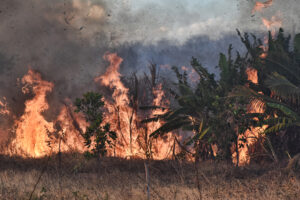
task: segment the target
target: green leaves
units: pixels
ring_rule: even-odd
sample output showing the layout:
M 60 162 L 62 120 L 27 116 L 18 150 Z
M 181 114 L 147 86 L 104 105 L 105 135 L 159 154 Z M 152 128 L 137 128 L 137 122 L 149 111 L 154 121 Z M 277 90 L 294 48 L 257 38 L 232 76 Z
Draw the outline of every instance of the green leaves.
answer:
M 82 99 L 78 98 L 75 100 L 75 104 L 76 108 L 75 112 L 83 112 L 87 121 L 91 121 L 94 123 L 98 121 L 98 123 L 93 125 L 94 126 L 96 126 L 100 124 L 102 120 L 102 114 L 101 109 L 104 105 L 104 103 L 102 99 L 102 95 L 98 93 L 90 92 L 88 92 L 84 94 Z
M 232 56 L 232 46 L 230 45 L 228 49 L 227 55 L 220 53 L 219 62 L 217 67 L 220 71 L 220 75 L 218 79 L 204 67 L 200 63 L 194 56 L 191 61 L 191 65 L 195 71 L 199 76 L 198 84 L 194 87 L 191 86 L 188 74 L 180 71 L 176 66 L 172 68 L 177 77 L 176 89 L 172 89 L 171 92 L 177 102 L 176 107 L 171 108 L 167 113 L 143 120 L 145 123 L 153 121 L 161 120 L 165 122 L 162 126 L 151 134 L 152 137 L 157 137 L 175 129 L 194 131 L 196 133 L 184 145 L 188 145 L 200 143 L 205 144 L 217 143 L 220 152 L 226 152 L 231 155 L 229 149 L 234 141 L 235 144 L 238 138 L 237 135 L 242 134 L 248 129 L 256 127 L 268 127 L 265 131 L 265 133 L 277 132 L 281 130 L 286 130 L 290 127 L 300 126 L 300 55 L 300 34 L 296 35 L 294 41 L 294 48 L 293 52 L 289 47 L 290 36 L 285 36 L 281 28 L 275 38 L 269 31 L 269 48 L 266 50 L 262 41 L 252 34 L 242 34 L 237 30 L 238 34 L 247 51 L 243 56 L 237 52 L 236 56 Z M 254 84 L 248 80 L 246 69 L 250 67 L 257 70 L 258 83 Z M 261 56 L 265 52 L 265 57 Z M 251 110 L 249 104 L 253 106 Z M 244 137 L 243 142 L 247 142 Z
M 275 133 L 287 128 L 293 124 L 292 120 L 285 118 L 277 118 L 277 122 L 275 124 L 271 125 L 269 123 L 269 127 L 263 132 L 266 134 L 271 133 Z
M 289 145 L 284 148 L 289 148 L 289 146 L 299 146 L 298 144 L 293 144 L 293 141 L 298 142 L 294 138 L 292 139 L 293 132 L 297 134 L 300 124 L 300 106 L 300 67 L 300 34 L 296 35 L 293 42 L 294 48 L 289 47 L 291 36 L 285 36 L 283 31 L 281 28 L 275 38 L 269 33 L 268 49 L 264 52 L 267 56 L 261 59 L 258 57 L 263 53 L 260 48 L 261 45 L 257 39 L 254 37 L 252 43 L 247 33 L 243 38 L 239 32 L 239 34 L 249 53 L 248 66 L 254 67 L 257 71 L 258 77 L 258 84 L 255 85 L 250 83 L 246 86 L 239 86 L 231 93 L 231 97 L 241 97 L 247 99 L 250 103 L 255 99 L 264 103 L 264 113 L 257 113 L 257 122 L 253 121 L 252 125 L 258 127 L 265 127 L 264 136 L 268 145 L 271 146 L 272 138 L 276 138 L 278 134 L 266 135 L 272 133 L 277 133 L 283 130 L 288 132 L 283 136 L 277 139 L 275 149 L 271 148 L 273 157 L 275 157 L 275 151 L 280 151 L 278 150 L 284 147 L 279 144 L 284 144 L 284 142 L 289 141 Z
M 293 101 L 300 98 L 300 88 L 292 83 L 285 77 L 275 72 L 266 80 L 266 84 L 271 90 L 275 92 L 275 95 L 283 99 Z
M 93 145 L 92 150 L 92 154 L 97 157 L 100 155 L 104 156 L 107 152 L 106 148 L 106 144 L 111 145 L 113 140 L 116 140 L 117 136 L 116 133 L 110 130 L 110 124 L 108 123 L 102 125 L 103 119 L 103 115 L 102 108 L 104 105 L 101 94 L 92 92 L 88 92 L 83 95 L 83 98 L 77 98 L 75 102 L 76 109 L 75 112 L 82 112 L 84 115 L 87 122 L 89 122 L 89 126 L 86 129 L 85 133 L 82 135 L 85 141 L 86 145 L 89 149 L 92 143 Z M 93 138 L 93 143 L 92 141 Z
M 295 112 L 291 110 L 291 109 L 286 106 L 282 104 L 277 103 L 273 103 L 267 102 L 268 103 L 266 103 L 268 107 L 269 105 L 269 107 L 277 109 L 283 112 L 283 114 L 284 114 L 289 117 L 293 119 L 293 120 L 297 120 L 300 121 L 300 119 L 299 115 Z
M 195 71 L 199 76 L 199 80 L 197 85 L 193 87 L 189 84 L 190 82 L 188 74 L 185 72 L 181 73 L 177 67 L 172 68 L 178 80 L 176 84 L 176 90 L 171 91 L 177 102 L 177 106 L 170 109 L 167 113 L 143 120 L 144 123 L 160 120 L 164 122 L 163 125 L 152 133 L 150 137 L 158 137 L 176 129 L 181 129 L 190 132 L 195 132 L 195 135 L 187 141 L 184 145 L 189 145 L 194 144 L 195 148 L 201 149 L 201 147 L 196 147 L 201 143 L 207 147 L 204 151 L 209 151 L 211 142 L 223 142 L 223 140 L 227 140 L 224 148 L 230 148 L 232 138 L 235 136 L 234 126 L 228 124 L 230 119 L 234 116 L 233 111 L 235 106 L 235 102 L 227 97 L 229 93 L 236 84 L 241 84 L 246 82 L 245 73 L 245 69 L 242 63 L 245 62 L 242 57 L 238 54 L 236 60 L 232 60 L 232 46 L 230 45 L 228 49 L 228 59 L 224 54 L 220 54 L 219 65 L 218 67 L 221 71 L 221 75 L 219 80 L 216 80 L 213 73 L 209 73 L 207 69 L 201 65 L 197 59 L 193 57 L 191 61 L 191 65 Z M 222 143 L 217 147 L 222 148 Z M 153 109 L 157 109 L 154 107 L 147 107 Z M 224 150 L 222 152 L 228 152 L 230 151 Z M 208 154 L 213 155 L 211 153 L 205 152 Z

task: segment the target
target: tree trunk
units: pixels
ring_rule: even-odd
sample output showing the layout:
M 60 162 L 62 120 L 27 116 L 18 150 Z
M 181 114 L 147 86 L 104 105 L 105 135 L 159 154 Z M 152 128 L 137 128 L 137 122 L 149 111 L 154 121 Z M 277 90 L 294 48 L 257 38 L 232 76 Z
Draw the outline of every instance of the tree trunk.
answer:
M 146 160 L 144 161 L 145 171 L 146 179 L 147 193 L 147 200 L 150 200 L 150 178 L 148 164 Z
M 59 165 L 58 167 L 59 181 L 60 197 L 62 200 L 62 179 L 61 181 L 62 176 L 61 169 L 62 165 L 61 150 L 61 137 L 59 137 L 59 144 L 58 159 Z
M 236 167 L 239 167 L 239 143 L 238 145 L 239 141 L 239 132 L 238 131 L 240 130 L 237 129 L 237 135 L 236 146 L 235 151 L 236 149 Z

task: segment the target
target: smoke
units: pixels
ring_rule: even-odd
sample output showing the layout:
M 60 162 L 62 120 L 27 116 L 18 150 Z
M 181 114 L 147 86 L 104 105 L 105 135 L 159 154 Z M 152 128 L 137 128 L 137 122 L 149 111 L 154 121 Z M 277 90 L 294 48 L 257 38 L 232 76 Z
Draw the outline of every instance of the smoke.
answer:
M 100 2 L 80 1 L 62 1 L 58 0 L 50 1 L 44 1 L 30 0 L 26 1 L 14 0 L 2 0 L 0 4 L 1 15 L 0 20 L 0 62 L 1 66 L 0 75 L 1 79 L 0 96 L 6 96 L 10 104 L 15 113 L 22 113 L 22 109 L 19 105 L 24 105 L 24 95 L 21 94 L 20 85 L 16 85 L 17 79 L 23 76 L 27 71 L 29 67 L 40 72 L 45 79 L 55 84 L 54 93 L 50 94 L 50 98 L 57 99 L 63 99 L 68 96 L 72 97 L 77 96 L 88 87 L 92 90 L 94 73 L 100 73 L 104 71 L 104 67 L 101 68 L 101 62 L 102 54 L 106 51 L 107 41 L 105 34 L 105 4 Z
M 262 9 L 254 13 L 250 17 L 250 14 L 256 1 L 252 0 L 247 1 L 239 1 L 240 16 L 238 20 L 238 24 L 241 27 L 248 27 L 244 30 L 249 30 L 253 32 L 258 32 L 267 31 L 266 27 L 262 24 L 262 17 L 270 21 L 273 15 L 278 19 L 282 20 L 282 27 L 285 31 L 293 36 L 296 33 L 300 33 L 300 23 L 299 25 L 300 17 L 300 8 L 298 0 L 289 0 L 285 1 L 275 0 L 272 1 L 272 5 Z M 260 2 L 266 2 L 265 0 Z
M 209 72 L 217 73 L 218 71 L 215 67 L 218 63 L 218 57 L 221 52 L 226 54 L 230 43 L 235 49 L 243 53 L 244 49 L 240 43 L 240 39 L 234 35 L 224 35 L 222 39 L 218 40 L 210 40 L 208 36 L 199 36 L 191 38 L 183 44 L 179 46 L 175 43 L 169 40 L 162 40 L 157 44 L 146 45 L 141 42 L 137 42 L 130 45 L 126 43 L 117 50 L 118 54 L 122 57 L 125 58 L 123 62 L 124 66 L 132 66 L 129 68 L 127 68 L 127 72 L 145 73 L 145 66 L 149 66 L 149 63 L 154 63 L 160 66 L 165 66 L 165 65 L 178 67 L 185 66 L 189 67 L 192 56 L 198 58 L 202 65 L 208 67 Z M 166 76 L 170 76 L 170 70 L 167 70 L 165 74 L 169 74 Z
M 235 29 L 238 28 L 243 31 L 252 32 L 263 32 L 267 31 L 262 22 L 262 17 L 270 19 L 273 15 L 283 19 L 283 28 L 290 33 L 295 29 L 295 31 L 300 30 L 299 24 L 300 14 L 300 8 L 298 0 L 289 0 L 285 1 L 273 0 L 271 6 L 262 9 L 258 12 L 252 13 L 256 0 L 228 0 L 224 1 L 214 0 L 204 0 L 200 1 L 192 0 L 154 0 L 150 1 L 144 0 L 137 1 L 133 0 L 117 0 L 113 3 L 109 3 L 109 12 L 111 16 L 108 20 L 111 25 L 110 30 L 112 44 L 119 45 L 125 42 L 141 42 L 145 44 L 151 44 L 158 43 L 162 40 L 169 40 L 178 45 L 182 45 L 187 41 L 194 37 L 202 36 L 206 36 L 211 40 L 220 40 L 226 35 L 235 35 Z M 260 0 L 263 2 L 268 0 Z
M 150 1 L 142 0 L 137 3 L 133 0 L 123 1 L 117 0 L 114 5 L 111 17 L 109 20 L 116 28 L 111 31 L 113 44 L 118 44 L 126 42 L 134 42 L 139 41 L 148 44 L 158 43 L 161 39 L 171 40 L 179 44 L 182 44 L 186 41 L 194 36 L 209 36 L 210 39 L 219 39 L 224 33 L 233 32 L 235 29 L 235 22 L 238 20 L 233 16 L 237 16 L 236 1 L 234 0 L 225 1 L 211 0 L 198 1 L 192 0 L 170 0 L 162 1 L 156 0 Z
M 121 73 L 143 72 L 149 61 L 162 65 L 188 66 L 191 56 L 198 57 L 203 64 L 209 67 L 210 72 L 216 72 L 215 68 L 220 50 L 226 52 L 229 44 L 233 42 L 235 49 L 242 50 L 242 47 L 234 29 L 238 28 L 242 31 L 260 33 L 267 30 L 262 26 L 261 17 L 269 18 L 275 14 L 283 19 L 283 26 L 288 32 L 299 31 L 299 15 L 300 7 L 295 0 L 281 1 L 275 0 L 272 6 L 252 15 L 254 1 L 231 0 L 226 1 L 212 0 L 197 1 L 193 0 L 155 0 L 151 1 L 141 0 L 50 0 L 0 0 L 0 97 L 6 97 L 9 107 L 17 117 L 23 113 L 25 100 L 32 97 L 21 93 L 21 85 L 16 81 L 28 71 L 29 67 L 40 72 L 45 80 L 53 82 L 55 86 L 52 93 L 48 95 L 51 109 L 55 115 L 58 103 L 66 98 L 73 99 L 80 96 L 87 91 L 96 89 L 93 79 L 103 73 L 108 65 L 102 58 L 106 51 L 116 52 L 123 57 L 124 61 L 121 67 Z

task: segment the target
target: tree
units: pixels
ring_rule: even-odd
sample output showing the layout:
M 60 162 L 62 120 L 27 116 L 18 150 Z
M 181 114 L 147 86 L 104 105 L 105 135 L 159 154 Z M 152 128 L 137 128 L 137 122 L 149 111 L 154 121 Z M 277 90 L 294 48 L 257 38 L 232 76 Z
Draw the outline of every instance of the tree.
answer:
M 195 88 L 190 86 L 187 73 L 184 71 L 182 74 L 177 67 L 172 67 L 177 77 L 178 81 L 176 90 L 172 90 L 172 94 L 177 102 L 177 106 L 170 108 L 167 113 L 144 120 L 144 122 L 149 122 L 161 119 L 165 122 L 162 126 L 151 134 L 152 137 L 157 137 L 175 129 L 180 129 L 192 131 L 195 135 L 181 145 L 190 145 L 193 143 L 196 151 L 195 158 L 199 158 L 206 159 L 213 156 L 212 148 L 212 144 L 218 144 L 219 154 L 227 158 L 231 158 L 230 148 L 236 141 L 238 137 L 235 130 L 237 125 L 234 119 L 235 115 L 234 113 L 236 109 L 240 109 L 238 105 L 243 103 L 226 97 L 235 85 L 242 85 L 247 82 L 247 78 L 245 74 L 244 59 L 238 53 L 234 61 L 231 55 L 232 48 L 230 44 L 228 51 L 228 58 L 224 54 L 220 54 L 219 64 L 220 74 L 220 79 L 217 81 L 213 73 L 209 73 L 207 69 L 201 65 L 196 58 L 192 58 L 191 65 L 199 77 L 199 81 Z
M 77 98 L 75 102 L 76 109 L 75 112 L 82 112 L 84 115 L 86 120 L 89 124 L 85 131 L 82 135 L 85 140 L 85 144 L 89 149 L 92 145 L 91 151 L 91 155 L 98 157 L 106 155 L 107 151 L 107 144 L 110 148 L 113 144 L 111 141 L 116 140 L 117 136 L 115 132 L 110 130 L 110 124 L 108 123 L 103 124 L 103 112 L 102 107 L 104 106 L 104 102 L 102 99 L 102 95 L 98 93 L 92 92 L 88 92 L 83 95 L 83 98 Z
M 261 127 L 267 125 L 266 129 L 262 135 L 267 143 L 273 155 L 279 154 L 279 156 L 283 156 L 287 152 L 294 155 L 300 152 L 299 144 L 300 140 L 299 130 L 300 126 L 300 77 L 300 34 L 297 34 L 294 39 L 293 43 L 290 43 L 290 36 L 285 37 L 283 29 L 279 29 L 277 36 L 273 38 L 269 31 L 268 48 L 265 52 L 261 47 L 263 43 L 253 35 L 252 42 L 246 32 L 243 37 L 239 32 L 242 41 L 247 49 L 249 57 L 248 57 L 247 63 L 257 70 L 258 78 L 258 84 L 250 84 L 249 87 L 238 87 L 235 93 L 246 98 L 250 101 L 257 99 L 263 102 L 265 113 L 256 113 L 258 121 L 252 125 Z M 294 44 L 291 49 L 290 44 Z M 260 56 L 264 52 L 264 57 Z

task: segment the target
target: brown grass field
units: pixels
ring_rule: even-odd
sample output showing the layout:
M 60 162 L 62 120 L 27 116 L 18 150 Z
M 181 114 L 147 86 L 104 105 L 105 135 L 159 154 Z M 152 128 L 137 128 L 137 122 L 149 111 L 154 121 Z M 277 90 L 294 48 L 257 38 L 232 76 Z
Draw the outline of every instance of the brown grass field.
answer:
M 18 200 L 29 199 L 33 190 L 32 199 L 37 200 L 56 199 L 73 200 L 92 200 L 96 199 L 111 200 L 116 200 L 147 199 L 145 175 L 144 161 L 135 159 L 133 160 L 128 160 L 113 158 L 104 158 L 99 161 L 94 159 L 86 160 L 81 154 L 64 154 L 60 166 L 57 155 L 49 158 L 35 159 L 12 158 L 1 156 L 0 173 L 0 199 L 7 200 Z M 228 199 L 281 200 L 286 199 L 295 200 L 300 199 L 300 176 L 298 172 L 292 171 L 287 171 L 282 168 L 287 163 L 277 164 L 272 163 L 261 165 L 257 165 L 253 164 L 247 167 L 236 169 L 231 163 L 211 161 L 198 164 L 197 172 L 194 164 L 192 163 L 173 161 L 150 161 L 148 165 L 150 177 L 150 199 L 186 200 L 193 199 Z

